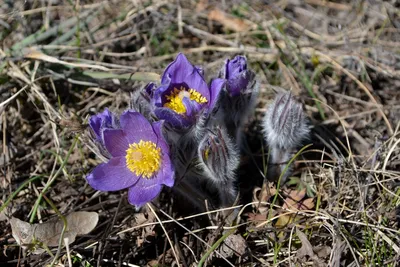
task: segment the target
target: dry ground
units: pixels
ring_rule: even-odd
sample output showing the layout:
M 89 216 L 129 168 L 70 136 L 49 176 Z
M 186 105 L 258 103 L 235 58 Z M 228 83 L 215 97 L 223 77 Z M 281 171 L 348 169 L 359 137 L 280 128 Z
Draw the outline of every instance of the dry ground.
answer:
M 0 266 L 43 266 L 50 264 L 81 266 L 394 266 L 400 266 L 400 145 L 400 5 L 394 1 L 329 1 L 321 0 L 241 1 L 185 0 L 167 1 L 124 0 L 100 1 L 32 0 L 20 1 L 2 0 L 0 4 L 0 111 L 1 134 L 0 227 Z M 205 216 L 183 210 L 172 200 L 170 192 L 165 190 L 152 210 L 147 208 L 137 211 L 126 202 L 126 192 L 106 193 L 96 192 L 86 184 L 85 175 L 100 161 L 88 148 L 83 137 L 88 116 L 107 108 L 121 112 L 129 103 L 129 92 L 139 89 L 147 82 L 156 79 L 179 51 L 185 53 L 192 62 L 203 67 L 210 78 L 221 67 L 225 59 L 243 53 L 260 79 L 261 92 L 255 116 L 248 126 L 248 150 L 244 151 L 239 180 L 240 195 L 238 224 L 231 227 L 221 224 L 211 225 Z M 261 190 L 267 148 L 263 146 L 259 121 L 278 87 L 289 89 L 302 100 L 313 125 L 312 144 L 296 158 L 296 169 L 291 184 L 276 192 L 274 183 Z M 78 238 L 66 248 L 49 247 L 50 252 L 33 253 L 22 250 L 13 238 L 9 221 L 10 216 L 34 223 L 47 221 L 58 213 L 65 215 L 74 211 L 96 211 L 99 215 L 99 222 L 93 231 Z

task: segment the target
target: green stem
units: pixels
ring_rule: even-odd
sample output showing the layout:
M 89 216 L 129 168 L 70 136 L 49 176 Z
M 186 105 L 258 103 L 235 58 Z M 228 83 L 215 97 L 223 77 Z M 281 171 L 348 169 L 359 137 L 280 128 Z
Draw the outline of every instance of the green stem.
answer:
M 12 193 L 0 208 L 0 212 L 2 212 L 4 208 L 6 208 L 8 205 L 17 195 L 26 185 L 32 182 L 37 179 L 44 177 L 42 176 L 34 176 L 22 183 L 17 189 L 17 190 Z
M 213 251 L 217 249 L 217 248 L 227 237 L 233 233 L 236 229 L 231 229 L 231 230 L 227 232 L 211 246 L 211 248 L 205 253 L 201 259 L 198 264 L 198 267 L 202 267 L 204 264 L 206 260 Z
M 67 154 L 65 159 L 62 163 L 60 167 L 54 175 L 46 184 L 42 191 L 39 195 L 34 205 L 33 211 L 29 222 L 32 224 L 35 218 L 37 211 L 39 205 L 42 199 L 43 195 L 44 195 L 61 172 L 65 166 L 74 148 L 77 143 L 78 139 L 78 137 L 76 137 L 73 142 Z
M 276 193 L 270 207 L 269 217 L 270 217 L 272 213 L 272 209 L 275 204 L 276 201 L 278 196 L 281 182 L 281 180 L 283 176 L 287 171 L 289 167 L 298 156 L 306 149 L 311 146 L 312 146 L 312 144 L 308 144 L 300 149 L 290 160 L 286 165 L 284 169 L 281 173 L 278 180 L 276 191 Z
M 44 195 L 43 196 L 43 197 L 46 201 L 61 219 L 63 222 L 63 226 L 59 240 L 59 242 L 57 252 L 53 259 L 53 260 L 50 266 L 53 267 L 59 256 L 61 249 L 64 235 L 67 228 L 67 222 L 66 218 L 62 215 L 52 201 L 49 199 Z

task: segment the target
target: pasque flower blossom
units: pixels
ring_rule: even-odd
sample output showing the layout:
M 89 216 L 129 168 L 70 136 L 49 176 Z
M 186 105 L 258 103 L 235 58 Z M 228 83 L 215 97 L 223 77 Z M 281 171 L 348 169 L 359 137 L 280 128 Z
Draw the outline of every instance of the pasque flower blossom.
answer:
M 96 134 L 102 141 L 105 148 L 111 156 L 107 163 L 103 163 L 96 167 L 87 177 L 87 181 L 94 189 L 102 191 L 115 191 L 129 188 L 128 195 L 128 199 L 130 203 L 139 207 L 150 201 L 156 197 L 162 189 L 162 185 L 172 187 L 174 183 L 174 169 L 170 160 L 170 151 L 162 133 L 162 128 L 163 122 L 158 122 L 150 123 L 144 116 L 137 112 L 131 111 L 127 111 L 122 114 L 120 118 L 118 128 L 104 127 L 104 125 L 109 125 L 110 114 L 108 110 L 98 115 L 91 117 L 89 125 Z
M 167 66 L 162 76 L 160 86 L 156 88 L 146 89 L 152 98 L 152 103 L 155 107 L 154 112 L 158 119 L 163 119 L 175 128 L 185 128 L 194 124 L 202 111 L 208 112 L 213 109 L 218 99 L 219 94 L 225 83 L 224 79 L 216 79 L 212 80 L 210 86 L 206 82 L 203 76 L 203 71 L 199 68 L 192 65 L 183 54 L 179 54 L 175 60 Z
M 247 68 L 247 59 L 243 56 L 237 56 L 232 60 L 228 59 L 225 64 L 221 72 L 221 76 L 227 80 L 226 85 L 226 89 L 231 96 L 237 96 L 249 89 L 248 86 L 254 79 L 254 73 Z

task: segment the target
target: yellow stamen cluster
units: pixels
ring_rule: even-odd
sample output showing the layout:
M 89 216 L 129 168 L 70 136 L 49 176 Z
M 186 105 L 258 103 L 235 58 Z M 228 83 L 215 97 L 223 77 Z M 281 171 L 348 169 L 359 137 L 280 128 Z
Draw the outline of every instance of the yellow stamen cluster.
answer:
M 198 92 L 196 90 L 192 89 L 189 90 L 190 96 L 190 100 L 193 100 L 197 102 L 198 103 L 202 104 L 207 103 L 207 99 Z
M 126 162 L 127 168 L 138 176 L 141 176 L 148 179 L 152 177 L 155 172 L 159 171 L 161 164 L 161 149 L 156 146 L 156 144 L 150 141 L 145 141 L 141 140 L 137 143 L 130 144 L 128 149 L 126 151 Z
M 191 100 L 193 100 L 200 104 L 202 104 L 207 103 L 207 99 L 194 89 L 189 89 L 188 91 L 183 87 L 179 88 L 181 89 L 174 88 L 170 95 L 166 96 L 168 102 L 164 104 L 164 106 L 173 110 L 179 114 L 182 114 L 186 112 L 186 108 L 182 101 L 184 97 L 188 97 Z
M 203 153 L 203 156 L 205 160 L 208 160 L 209 155 L 210 151 L 210 149 L 208 148 L 206 148 Z

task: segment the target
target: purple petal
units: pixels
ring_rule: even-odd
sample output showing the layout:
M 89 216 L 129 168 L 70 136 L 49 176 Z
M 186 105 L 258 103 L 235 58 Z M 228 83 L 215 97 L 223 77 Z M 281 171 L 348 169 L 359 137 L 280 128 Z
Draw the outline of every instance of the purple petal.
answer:
M 124 189 L 130 187 L 136 183 L 139 178 L 126 167 L 126 161 L 124 157 L 117 157 L 109 160 L 107 163 L 103 163 L 98 166 L 87 176 L 87 180 L 90 186 L 97 190 L 104 191 L 115 191 Z
M 172 187 L 174 184 L 175 178 L 175 174 L 174 167 L 170 159 L 169 155 L 167 155 L 163 153 L 162 164 L 161 170 L 160 171 L 155 179 L 159 179 L 161 183 L 169 187 Z
M 243 56 L 237 56 L 232 60 L 228 60 L 226 64 L 226 69 L 225 78 L 228 79 L 234 78 L 242 72 L 246 70 L 247 70 L 247 61 L 245 57 Z
M 205 104 L 200 104 L 193 100 L 190 100 L 190 99 L 186 97 L 182 99 L 182 101 L 186 109 L 185 115 L 190 118 L 190 117 L 194 117 L 201 109 L 204 105 Z
M 134 186 L 130 187 L 128 193 L 128 197 L 129 203 L 136 206 L 136 207 L 140 207 L 154 199 L 160 192 L 162 188 L 162 186 L 158 184 L 153 185 L 148 187 L 144 187 L 138 186 L 139 182 Z M 141 180 L 139 181 L 143 180 L 145 179 L 139 179 Z
M 104 139 L 104 144 L 107 150 L 113 157 L 118 157 L 127 155 L 126 154 L 126 150 L 127 150 L 129 146 L 129 142 L 127 137 L 127 133 L 120 129 L 106 129 L 103 131 Z
M 128 110 L 124 112 L 121 116 L 120 121 L 121 126 L 126 135 L 127 141 L 128 139 L 129 144 L 138 143 L 142 140 L 146 140 L 156 142 L 156 137 L 149 121 L 142 115 L 140 113 Z
M 202 66 L 194 66 L 195 69 L 196 67 L 196 69 L 201 76 L 204 77 L 204 68 L 203 70 Z
M 151 99 L 151 102 L 154 106 L 161 107 L 163 106 L 163 102 L 165 101 L 165 96 L 169 94 L 171 90 L 174 90 L 168 85 L 163 85 L 165 86 L 160 86 L 153 91 L 153 95 Z
M 211 98 L 208 107 L 209 110 L 211 111 L 214 107 L 218 100 L 222 89 L 225 85 L 225 82 L 227 82 L 223 79 L 217 78 L 211 81 L 210 90 Z
M 173 62 L 168 65 L 163 74 L 161 82 L 164 85 L 170 84 L 173 86 L 177 84 L 185 83 L 190 89 L 194 89 L 202 95 L 209 101 L 210 97 L 208 87 L 203 77 L 199 71 L 200 69 L 193 66 L 187 59 L 184 55 L 180 53 Z
M 107 128 L 112 126 L 112 114 L 107 108 L 101 113 L 99 113 L 90 117 L 89 121 L 89 125 L 96 135 L 96 136 L 99 141 L 102 140 L 102 136 L 101 131 L 102 128 Z
M 155 83 L 150 82 L 152 83 L 147 84 L 144 89 L 144 90 L 151 98 L 153 95 L 154 91 L 156 88 L 156 87 Z
M 246 90 L 250 80 L 251 75 L 249 71 L 246 71 L 242 72 L 236 76 L 228 80 L 227 81 L 226 88 L 227 90 L 231 96 L 236 96 L 245 91 Z
M 157 136 L 158 141 L 157 143 L 157 147 L 160 147 L 163 152 L 164 153 L 168 155 L 170 154 L 170 152 L 168 144 L 167 144 L 162 131 L 163 127 L 164 121 L 156 121 L 158 122 L 153 122 L 152 125 L 154 131 Z
M 189 126 L 194 122 L 190 120 L 179 114 L 168 108 L 157 108 L 153 111 L 159 120 L 164 120 L 174 128 L 180 129 L 185 128 Z

